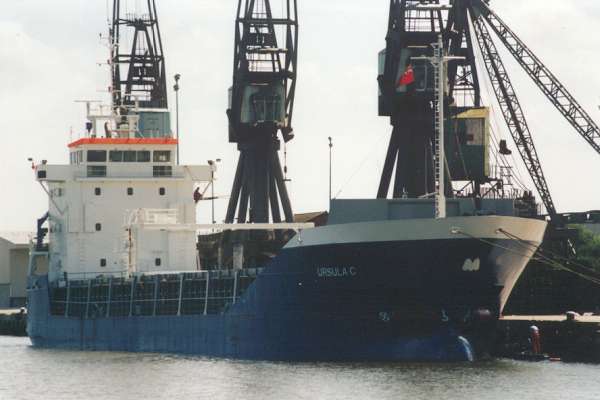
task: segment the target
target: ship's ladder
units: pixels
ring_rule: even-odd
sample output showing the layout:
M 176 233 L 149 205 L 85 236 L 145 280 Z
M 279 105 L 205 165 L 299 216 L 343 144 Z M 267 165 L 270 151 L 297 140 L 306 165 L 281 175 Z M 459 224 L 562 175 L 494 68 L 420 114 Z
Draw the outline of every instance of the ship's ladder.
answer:
M 126 269 L 131 274 L 135 268 L 136 260 L 136 249 L 134 235 L 132 228 L 128 227 L 129 228 L 123 230 L 122 239 L 121 263 Z
M 441 147 L 440 147 L 442 127 L 440 121 L 443 104 L 442 104 L 437 100 L 433 102 L 434 106 L 434 171 L 436 179 L 436 192 L 439 191 L 441 183 L 439 179 L 441 167 Z M 439 94 L 440 81 L 441 79 L 439 68 L 437 68 L 434 74 L 434 87 L 438 98 Z M 441 58 L 441 50 L 437 45 L 434 49 L 434 57 Z
M 86 264 L 86 253 L 84 236 L 82 233 L 78 233 L 77 236 L 78 243 L 79 263 L 79 267 L 81 268 L 85 268 Z

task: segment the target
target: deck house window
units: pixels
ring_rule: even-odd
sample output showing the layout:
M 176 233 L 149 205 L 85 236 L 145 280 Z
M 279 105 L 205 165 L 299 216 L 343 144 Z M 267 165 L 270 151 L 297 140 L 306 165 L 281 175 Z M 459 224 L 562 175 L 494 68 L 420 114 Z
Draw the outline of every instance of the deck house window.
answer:
M 153 176 L 156 177 L 170 177 L 173 175 L 172 168 L 171 166 L 153 166 Z
M 87 169 L 87 176 L 91 178 L 96 177 L 106 177 L 107 173 L 106 166 L 88 166 Z
M 107 160 L 107 152 L 104 150 L 88 150 L 87 153 L 87 161 L 90 162 L 106 162 Z

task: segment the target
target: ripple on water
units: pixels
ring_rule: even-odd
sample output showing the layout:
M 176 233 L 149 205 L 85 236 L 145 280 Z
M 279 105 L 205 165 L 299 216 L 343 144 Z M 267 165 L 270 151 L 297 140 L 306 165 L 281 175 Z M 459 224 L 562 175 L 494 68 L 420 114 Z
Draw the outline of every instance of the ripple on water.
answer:
M 467 364 L 332 364 L 249 362 L 168 355 L 48 350 L 33 349 L 27 338 L 0 337 L 0 399 L 91 400 L 209 399 L 262 400 L 270 399 L 385 400 L 444 400 L 455 399 L 468 400 L 553 399 L 586 400 L 600 399 L 600 367 L 592 365 L 549 363 L 527 363 L 504 360 Z

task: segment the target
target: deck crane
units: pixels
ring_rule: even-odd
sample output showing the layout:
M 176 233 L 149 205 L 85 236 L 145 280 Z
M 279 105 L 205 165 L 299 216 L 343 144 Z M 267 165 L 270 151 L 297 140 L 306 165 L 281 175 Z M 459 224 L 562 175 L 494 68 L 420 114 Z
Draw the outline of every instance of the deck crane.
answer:
M 490 0 L 390 0 L 390 16 L 385 50 L 380 55 L 380 74 L 378 79 L 380 92 L 380 115 L 390 117 L 393 130 L 378 193 L 379 198 L 387 197 L 394 168 L 396 173 L 393 196 L 423 197 L 431 193 L 436 184 L 431 172 L 432 158 L 432 128 L 424 122 L 433 118 L 428 104 L 431 100 L 431 73 L 426 66 L 413 62 L 423 53 L 430 52 L 429 44 L 435 41 L 433 37 L 442 34 L 447 54 L 464 59 L 450 64 L 448 70 L 446 100 L 449 118 L 447 124 L 458 143 L 461 134 L 459 126 L 481 108 L 480 78 L 475 57 L 475 46 L 479 47 L 488 75 L 509 130 L 553 224 L 558 227 L 563 224 L 559 217 L 536 150 L 533 137 L 511 80 L 492 37 L 494 32 L 545 95 L 576 130 L 596 151 L 600 153 L 600 131 L 598 126 L 557 78 L 489 6 Z M 456 181 L 470 181 L 473 187 L 472 196 L 478 198 L 483 195 L 482 185 L 501 186 L 501 182 L 482 166 L 467 157 L 483 157 L 474 153 L 466 154 L 464 139 L 453 148 L 447 149 L 450 175 L 445 179 Z M 397 86 L 398 79 L 411 63 L 415 71 L 416 82 L 410 86 Z M 457 161 L 452 166 L 452 155 Z
M 233 76 L 233 85 L 230 91 L 230 103 L 227 113 L 229 121 L 229 141 L 237 144 L 240 155 L 226 216 L 226 223 L 238 222 L 267 223 L 272 216 L 273 222 L 293 222 L 293 214 L 284 176 L 278 154 L 281 144 L 279 133 L 286 144 L 293 138 L 292 121 L 296 82 L 298 25 L 296 0 L 286 0 L 274 10 L 270 0 L 239 0 L 235 33 L 235 50 Z

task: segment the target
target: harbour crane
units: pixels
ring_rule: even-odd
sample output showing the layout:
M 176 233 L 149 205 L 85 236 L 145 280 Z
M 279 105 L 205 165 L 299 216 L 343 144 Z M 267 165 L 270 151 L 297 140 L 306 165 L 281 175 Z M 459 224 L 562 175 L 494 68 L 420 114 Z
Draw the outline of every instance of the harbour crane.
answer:
M 121 0 L 114 0 L 113 7 L 112 24 L 110 30 L 111 60 L 112 74 L 112 87 L 113 107 L 120 110 L 122 114 L 137 103 L 140 108 L 168 109 L 165 62 L 155 0 L 147 0 L 143 6 L 145 12 L 137 13 L 132 13 Z
M 380 116 L 389 116 L 393 129 L 378 192 L 378 198 L 387 198 L 392 181 L 394 183 L 393 196 L 426 197 L 435 190 L 433 127 L 432 86 L 432 72 L 428 66 L 418 61 L 419 57 L 432 51 L 430 44 L 436 41 L 437 35 L 442 35 L 447 53 L 460 59 L 451 61 L 448 68 L 446 100 L 444 106 L 449 116 L 447 123 L 454 140 L 449 141 L 453 147 L 447 149 L 448 181 L 470 181 L 473 189 L 471 195 L 475 198 L 481 198 L 486 190 L 502 189 L 502 182 L 489 171 L 489 165 L 485 160 L 487 148 L 478 145 L 478 139 L 485 141 L 485 129 L 481 138 L 473 137 L 472 125 L 477 121 L 488 125 L 486 113 L 482 111 L 481 86 L 475 48 L 479 49 L 491 84 L 511 136 L 553 224 L 562 226 L 534 143 L 534 139 L 513 84 L 492 37 L 493 32 L 549 100 L 590 146 L 600 154 L 600 129 L 574 97 L 558 79 L 490 7 L 490 0 L 391 0 L 385 50 L 380 55 L 380 73 L 378 78 L 380 94 L 379 110 Z M 414 72 L 414 81 L 407 85 L 398 85 L 408 68 Z M 505 143 L 499 143 L 499 152 L 505 155 L 510 153 Z M 482 189 L 487 183 L 492 189 Z
M 230 103 L 227 112 L 229 123 L 229 142 L 237 144 L 240 155 L 229 202 L 225 222 L 252 223 L 282 222 L 293 222 L 293 212 L 278 152 L 281 146 L 280 134 L 285 144 L 293 139 L 292 119 L 296 84 L 298 25 L 296 0 L 286 0 L 274 10 L 270 0 L 239 0 L 235 31 L 235 42 L 233 84 L 229 94 Z

